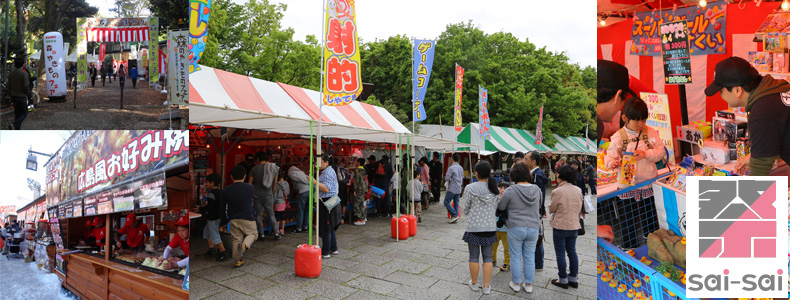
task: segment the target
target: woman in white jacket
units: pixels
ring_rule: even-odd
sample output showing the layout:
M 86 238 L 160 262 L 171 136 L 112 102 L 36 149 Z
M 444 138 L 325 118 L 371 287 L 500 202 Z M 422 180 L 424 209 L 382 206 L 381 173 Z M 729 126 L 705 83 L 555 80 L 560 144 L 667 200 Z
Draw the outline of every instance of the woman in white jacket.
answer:
M 665 157 L 665 150 L 663 142 L 655 129 L 646 125 L 646 120 L 648 116 L 648 107 L 643 100 L 636 98 L 630 98 L 624 103 L 621 117 L 626 125 L 610 137 L 610 145 L 604 160 L 607 168 L 613 169 L 621 166 L 622 162 L 623 152 L 631 152 L 637 161 L 634 182 L 639 183 L 654 178 L 659 175 L 655 164 Z M 658 224 L 654 207 L 653 192 L 651 184 L 641 188 L 620 195 L 617 200 L 618 214 L 620 216 L 623 242 L 622 248 L 636 248 L 640 246 L 637 231 L 640 227 L 644 236 L 657 229 Z M 629 186 L 624 184 L 618 183 L 618 190 Z

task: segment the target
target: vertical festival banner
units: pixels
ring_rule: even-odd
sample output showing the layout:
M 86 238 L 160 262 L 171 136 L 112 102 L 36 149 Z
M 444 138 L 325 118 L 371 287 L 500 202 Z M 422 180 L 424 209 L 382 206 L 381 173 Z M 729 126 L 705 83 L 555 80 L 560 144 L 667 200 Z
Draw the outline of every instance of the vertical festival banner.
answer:
M 159 29 L 158 22 L 158 17 L 149 17 L 149 47 L 150 51 L 149 60 L 149 82 L 154 83 L 158 82 L 159 78 L 159 66 L 158 55 L 154 55 L 160 52 L 158 42 Z
M 540 145 L 542 142 L 543 138 L 542 129 L 542 124 L 543 106 L 542 104 L 540 110 L 539 115 L 539 119 L 536 130 L 536 145 Z
M 434 54 L 435 41 L 429 40 L 414 40 L 413 51 L 413 97 L 415 97 L 413 104 L 413 121 L 424 121 L 427 117 L 424 105 L 424 99 L 431 73 Z
M 462 95 L 462 88 L 463 82 L 464 70 L 461 66 L 456 63 L 455 93 L 454 118 L 454 123 L 455 131 L 462 131 L 462 115 L 461 111 Z
M 189 3 L 189 48 L 190 52 L 189 57 L 189 74 L 200 69 L 198 63 L 205 49 L 207 40 L 207 26 L 209 18 L 211 4 L 211 0 L 190 0 Z
M 482 86 L 479 86 L 479 113 L 480 135 L 483 140 L 490 140 L 490 134 L 489 129 L 490 125 L 490 121 L 488 113 L 487 104 L 488 93 L 487 89 L 482 88 Z
M 361 94 L 362 90 L 360 63 L 360 57 L 356 24 L 356 12 L 354 8 L 354 0 L 332 0 L 327 2 L 324 24 L 324 31 L 323 35 L 324 45 L 323 53 L 324 62 L 323 105 L 338 106 L 349 104 Z
M 57 32 L 49 32 L 44 35 L 44 55 L 46 71 L 46 88 L 48 97 L 61 97 L 67 94 L 65 66 L 65 59 L 63 47 L 63 41 L 61 33 Z
M 87 49 L 86 26 L 87 26 L 85 18 L 77 18 L 77 52 L 78 56 L 77 73 L 77 78 L 79 90 L 85 88 L 87 83 Z
M 168 101 L 173 104 L 187 105 L 189 96 L 188 87 L 187 57 L 188 49 L 187 43 L 188 33 L 184 29 L 183 31 L 172 31 L 168 33 L 168 56 L 170 61 L 167 65 L 167 69 L 168 93 Z
M 102 63 L 105 57 L 106 49 L 106 44 L 101 43 L 99 50 L 99 61 Z

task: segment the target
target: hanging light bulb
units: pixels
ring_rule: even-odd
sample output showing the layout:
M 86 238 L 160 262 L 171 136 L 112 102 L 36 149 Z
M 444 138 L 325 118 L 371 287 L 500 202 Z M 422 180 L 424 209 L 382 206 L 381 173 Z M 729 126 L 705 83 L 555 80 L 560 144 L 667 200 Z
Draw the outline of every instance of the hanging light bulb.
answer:
M 599 20 L 600 27 L 601 26 L 603 27 L 606 26 L 606 21 L 605 21 L 607 17 L 604 15 L 602 15 Z
M 241 145 L 238 145 L 238 149 L 241 149 Z
M 208 144 L 205 146 L 208 148 L 210 148 L 210 145 Z
M 784 0 L 782 4 L 781 3 L 781 8 L 783 11 L 787 11 L 790 10 L 790 1 L 786 0 Z
M 707 3 L 707 1 L 705 0 L 700 0 L 699 2 L 699 6 L 703 8 L 706 7 Z

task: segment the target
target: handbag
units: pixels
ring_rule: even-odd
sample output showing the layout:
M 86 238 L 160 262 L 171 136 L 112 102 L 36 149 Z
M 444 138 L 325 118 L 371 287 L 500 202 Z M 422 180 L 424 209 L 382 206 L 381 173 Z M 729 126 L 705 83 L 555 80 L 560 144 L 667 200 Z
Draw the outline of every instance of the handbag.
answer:
M 586 233 L 585 231 L 583 218 L 580 218 L 579 220 L 581 227 L 582 228 L 578 229 L 578 236 L 586 235 L 584 234 Z
M 429 183 L 424 183 L 422 184 L 423 186 L 423 192 L 427 193 L 430 192 L 430 188 Z
M 589 195 L 585 195 L 587 196 L 584 196 L 583 208 L 586 214 L 587 213 L 591 212 L 595 209 L 594 208 L 591 202 L 591 196 Z
M 339 197 L 336 194 L 329 199 L 325 201 L 322 200 L 322 202 L 329 211 L 330 211 L 335 207 L 339 205 L 341 201 Z

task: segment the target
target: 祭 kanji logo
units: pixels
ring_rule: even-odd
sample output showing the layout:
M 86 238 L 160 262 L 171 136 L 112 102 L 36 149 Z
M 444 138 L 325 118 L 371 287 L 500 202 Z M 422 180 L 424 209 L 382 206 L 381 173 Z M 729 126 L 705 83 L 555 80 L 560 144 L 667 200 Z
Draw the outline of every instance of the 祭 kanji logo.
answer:
M 788 267 L 787 254 L 788 240 L 788 229 L 784 222 L 787 212 L 787 191 L 788 180 L 786 176 L 764 177 L 708 177 L 696 176 L 687 178 L 687 261 L 687 297 L 783 297 L 787 295 L 785 278 Z

